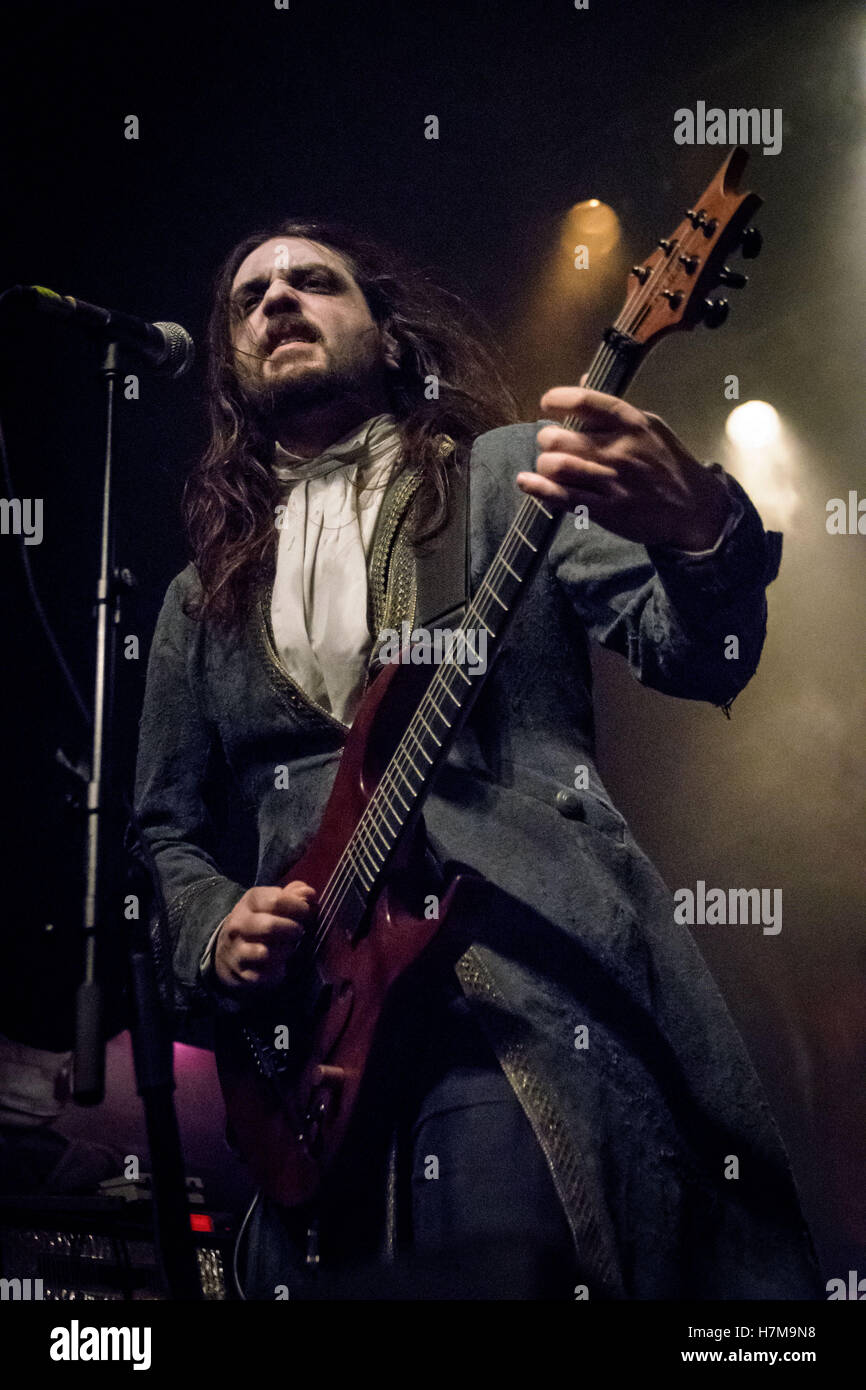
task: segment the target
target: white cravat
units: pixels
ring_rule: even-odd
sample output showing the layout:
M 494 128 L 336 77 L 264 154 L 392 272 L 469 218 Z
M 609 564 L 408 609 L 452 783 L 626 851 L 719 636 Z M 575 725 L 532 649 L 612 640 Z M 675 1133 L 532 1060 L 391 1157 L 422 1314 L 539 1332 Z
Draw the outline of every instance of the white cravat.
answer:
M 393 415 L 384 414 L 373 417 L 312 460 L 300 460 L 276 444 L 274 471 L 283 486 L 271 618 L 277 652 L 287 672 L 314 701 L 350 726 L 362 693 L 372 641 L 367 621 L 368 592 L 367 563 L 371 541 L 391 469 L 402 444 Z

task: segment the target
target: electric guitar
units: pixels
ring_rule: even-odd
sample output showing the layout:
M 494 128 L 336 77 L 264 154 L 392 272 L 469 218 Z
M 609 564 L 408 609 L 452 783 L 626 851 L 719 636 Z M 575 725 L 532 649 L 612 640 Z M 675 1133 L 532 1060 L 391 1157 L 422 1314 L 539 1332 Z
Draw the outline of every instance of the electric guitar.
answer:
M 479 668 L 468 643 L 432 668 L 400 663 L 387 665 L 370 686 L 352 725 L 320 827 L 305 853 L 281 882 L 304 881 L 318 893 L 318 913 L 291 960 L 284 985 L 239 1014 L 221 1017 L 217 1026 L 217 1064 L 231 1131 L 264 1192 L 289 1209 L 315 1197 L 344 1144 L 385 1007 L 396 985 L 457 911 L 467 875 L 455 872 L 441 893 L 438 917 L 428 921 L 408 890 L 424 835 L 421 807 L 503 642 L 515 612 L 554 537 L 563 513 L 527 495 L 463 616 L 463 633 L 487 633 L 487 662 Z M 715 327 L 727 317 L 727 300 L 709 297 L 719 284 L 742 288 L 747 279 L 724 263 L 737 247 L 747 259 L 758 255 L 762 237 L 749 221 L 763 202 L 756 194 L 737 192 L 748 151 L 733 150 L 696 205 L 643 263 L 633 266 L 623 310 L 604 336 L 587 373 L 586 386 L 623 396 L 645 354 L 665 335 L 703 322 Z M 579 431 L 580 419 L 572 415 L 565 425 Z

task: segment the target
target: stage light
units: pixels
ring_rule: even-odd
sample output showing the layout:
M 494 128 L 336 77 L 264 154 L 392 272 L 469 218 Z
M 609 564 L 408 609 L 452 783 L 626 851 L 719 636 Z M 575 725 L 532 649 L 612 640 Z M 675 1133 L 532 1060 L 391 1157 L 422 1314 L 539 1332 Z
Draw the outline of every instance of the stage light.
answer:
M 798 458 L 800 451 L 797 441 L 785 427 L 776 409 L 767 402 L 755 400 L 738 405 L 730 414 L 726 422 L 727 448 L 726 466 L 743 486 L 756 506 L 766 525 L 788 529 L 802 503 L 802 488 Z
M 729 415 L 725 426 L 728 437 L 738 448 L 747 450 L 764 448 L 780 439 L 781 427 L 778 413 L 773 406 L 764 401 L 752 400 L 737 406 Z
M 571 259 L 577 246 L 587 246 L 590 263 L 607 255 L 620 240 L 620 224 L 617 215 L 611 207 L 595 198 L 574 204 L 565 215 L 562 226 L 561 247 Z

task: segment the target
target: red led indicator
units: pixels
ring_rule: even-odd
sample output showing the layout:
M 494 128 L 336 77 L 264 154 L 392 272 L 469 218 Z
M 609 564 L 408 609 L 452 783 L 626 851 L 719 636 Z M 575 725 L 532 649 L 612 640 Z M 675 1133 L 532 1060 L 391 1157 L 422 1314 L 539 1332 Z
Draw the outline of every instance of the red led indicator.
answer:
M 209 1215 L 204 1213 L 190 1213 L 190 1225 L 192 1230 L 196 1232 L 208 1232 L 212 1233 L 214 1230 L 213 1218 Z

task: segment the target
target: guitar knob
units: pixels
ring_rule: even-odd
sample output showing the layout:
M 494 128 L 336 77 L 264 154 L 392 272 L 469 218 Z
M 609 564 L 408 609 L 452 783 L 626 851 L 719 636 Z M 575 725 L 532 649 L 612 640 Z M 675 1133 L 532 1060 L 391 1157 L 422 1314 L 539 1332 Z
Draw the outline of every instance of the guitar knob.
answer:
M 741 253 L 745 259 L 753 259 L 757 257 L 761 250 L 763 242 L 762 235 L 758 228 L 750 226 L 744 230 L 741 241 Z
M 313 1086 L 324 1085 L 337 1090 L 343 1083 L 345 1076 L 344 1068 L 321 1064 L 315 1066 L 310 1075 L 310 1079 Z
M 719 282 L 731 288 L 743 288 L 748 282 L 748 277 L 738 272 L 731 270 L 728 266 L 724 266 L 722 271 L 719 276 Z
M 704 303 L 703 321 L 709 328 L 715 328 L 721 325 L 726 320 L 729 310 L 728 300 L 722 299 L 718 300 L 706 299 Z

